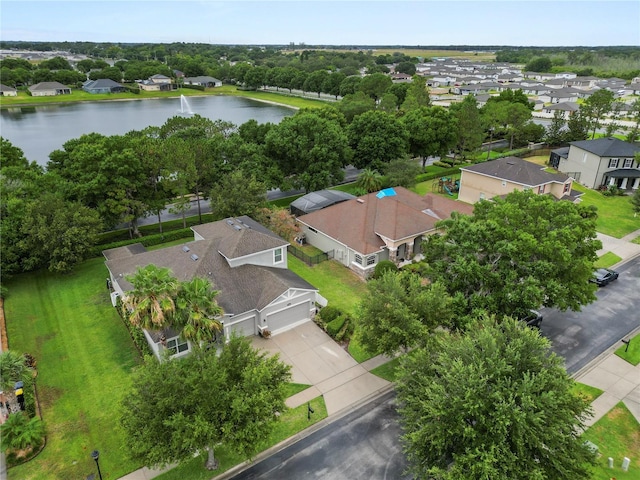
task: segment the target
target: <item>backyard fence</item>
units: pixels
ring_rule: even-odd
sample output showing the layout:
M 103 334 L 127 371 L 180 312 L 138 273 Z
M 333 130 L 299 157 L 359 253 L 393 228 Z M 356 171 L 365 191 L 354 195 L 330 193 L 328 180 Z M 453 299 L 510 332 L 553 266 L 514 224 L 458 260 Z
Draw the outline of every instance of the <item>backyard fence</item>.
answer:
M 310 266 L 318 264 L 322 262 L 334 258 L 334 250 L 322 253 L 317 254 L 312 256 L 307 254 L 302 250 L 292 245 L 288 246 L 288 252 L 297 258 L 301 260 Z

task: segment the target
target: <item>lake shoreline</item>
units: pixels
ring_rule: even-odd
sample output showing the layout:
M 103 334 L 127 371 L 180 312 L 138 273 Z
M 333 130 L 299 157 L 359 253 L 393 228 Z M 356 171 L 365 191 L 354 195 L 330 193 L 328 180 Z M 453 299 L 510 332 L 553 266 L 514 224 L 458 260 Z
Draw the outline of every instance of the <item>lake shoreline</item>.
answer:
M 36 108 L 40 106 L 63 105 L 67 105 L 91 103 L 116 102 L 141 101 L 148 100 L 169 99 L 174 98 L 179 99 L 183 94 L 172 96 L 157 96 L 138 98 L 133 97 L 127 98 L 84 99 L 80 99 L 69 101 L 47 101 L 37 102 L 17 103 L 8 105 L 0 102 L 0 110 L 15 108 Z M 268 104 L 299 110 L 301 108 L 298 107 L 270 100 L 256 98 L 249 95 L 236 95 L 224 92 L 212 92 L 210 93 L 185 95 L 185 98 L 198 98 L 214 96 L 223 96 L 245 98 Z M 305 98 L 303 97 L 295 97 L 298 98 Z

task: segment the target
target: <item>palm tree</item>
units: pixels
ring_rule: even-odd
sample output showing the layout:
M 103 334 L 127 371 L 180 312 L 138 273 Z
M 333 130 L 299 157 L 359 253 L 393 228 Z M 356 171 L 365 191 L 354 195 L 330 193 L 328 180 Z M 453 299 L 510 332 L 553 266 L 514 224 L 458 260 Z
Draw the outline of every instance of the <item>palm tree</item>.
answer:
M 13 389 L 15 382 L 22 379 L 28 368 L 24 356 L 13 351 L 7 350 L 7 351 L 0 353 L 0 390 L 9 391 Z
M 382 186 L 383 178 L 376 170 L 365 168 L 360 174 L 356 182 L 356 186 L 362 188 L 368 193 L 374 192 L 380 190 Z
M 36 417 L 30 419 L 22 412 L 17 412 L 9 415 L 4 424 L 0 427 L 2 448 L 23 449 L 39 445 L 43 438 L 45 433 L 44 423 L 40 418 Z
M 160 268 L 152 264 L 138 269 L 134 275 L 127 277 L 127 280 L 133 284 L 134 289 L 127 294 L 123 301 L 123 305 L 128 313 L 129 321 L 133 324 L 149 330 L 156 330 L 164 328 L 171 324 L 171 318 L 175 311 L 175 298 L 177 294 L 179 283 L 168 268 Z
M 213 289 L 211 283 L 204 277 L 195 277 L 190 281 L 182 282 L 177 295 L 176 304 L 175 327 L 182 328 L 181 336 L 197 345 L 206 342 L 210 342 L 214 337 L 216 333 L 222 331 L 222 325 L 218 318 L 224 314 L 223 309 L 217 304 L 216 297 L 219 292 Z

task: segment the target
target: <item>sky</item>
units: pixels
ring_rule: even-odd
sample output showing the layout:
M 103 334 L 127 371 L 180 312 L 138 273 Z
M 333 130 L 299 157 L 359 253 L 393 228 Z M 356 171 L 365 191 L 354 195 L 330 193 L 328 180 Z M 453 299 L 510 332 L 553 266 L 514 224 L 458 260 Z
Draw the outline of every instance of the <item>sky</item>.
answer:
M 459 0 L 437 1 L 426 0 L 400 1 L 381 0 L 331 1 L 294 0 L 290 1 L 231 1 L 119 0 L 106 2 L 89 0 L 61 1 L 1 0 L 0 5 L 0 39 L 5 40 L 45 41 L 140 42 L 159 43 L 182 42 L 198 42 L 216 44 L 254 44 L 361 45 L 443 45 L 585 46 L 640 45 L 640 0 L 609 1 L 603 0 L 583 1 L 559 0 L 554 2 L 533 0 L 463 1 Z

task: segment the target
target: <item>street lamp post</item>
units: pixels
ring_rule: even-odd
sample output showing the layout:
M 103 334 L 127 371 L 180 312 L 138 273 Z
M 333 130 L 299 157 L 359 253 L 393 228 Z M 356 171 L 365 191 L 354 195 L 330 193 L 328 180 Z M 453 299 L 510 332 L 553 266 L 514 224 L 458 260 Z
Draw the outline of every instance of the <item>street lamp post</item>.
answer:
M 102 477 L 99 465 L 99 451 L 95 450 L 93 452 L 92 450 L 91 456 L 94 460 L 96 463 L 97 468 L 99 477 L 100 480 L 103 480 Z

